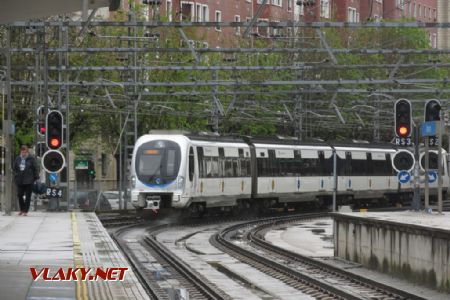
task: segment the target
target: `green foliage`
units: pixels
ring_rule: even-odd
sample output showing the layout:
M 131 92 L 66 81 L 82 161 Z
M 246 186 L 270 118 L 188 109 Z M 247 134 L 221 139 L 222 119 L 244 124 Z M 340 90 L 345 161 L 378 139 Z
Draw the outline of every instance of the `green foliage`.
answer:
M 331 59 L 327 52 L 311 51 L 323 46 L 314 29 L 299 29 L 295 34 L 296 38 L 282 39 L 248 38 L 225 34 L 234 28 L 222 28 L 222 35 L 213 28 L 182 28 L 197 50 L 203 48 L 203 42 L 208 40 L 210 48 L 225 47 L 273 49 L 284 48 L 299 48 L 299 52 L 235 53 L 196 53 L 201 59 L 196 63 L 192 53 L 175 51 L 189 46 L 182 39 L 178 28 L 106 27 L 89 28 L 86 35 L 79 37 L 79 30 L 69 30 L 70 45 L 82 48 L 136 47 L 149 50 L 135 53 L 110 52 L 90 54 L 73 52 L 69 54 L 69 66 L 118 66 L 126 68 L 118 70 L 97 70 L 61 73 L 70 81 L 85 82 L 98 82 L 97 87 L 83 86 L 70 88 L 70 138 L 72 148 L 80 148 L 86 140 L 94 140 L 104 145 L 112 153 L 116 147 L 130 104 L 141 94 L 137 111 L 139 136 L 155 129 L 176 129 L 196 131 L 212 130 L 213 124 L 213 114 L 219 114 L 219 131 L 224 134 L 265 135 L 295 135 L 297 124 L 294 114 L 296 110 L 301 114 L 307 132 L 303 137 L 320 137 L 327 140 L 349 138 L 372 139 L 375 110 L 366 107 L 380 108 L 382 119 L 389 119 L 392 109 L 380 102 L 393 99 L 382 96 L 371 96 L 352 93 L 338 94 L 333 98 L 333 92 L 322 93 L 324 89 L 334 92 L 337 88 L 375 90 L 381 87 L 398 88 L 396 84 L 379 86 L 362 84 L 352 85 L 338 84 L 334 86 L 317 84 L 309 86 L 285 83 L 280 85 L 262 84 L 267 81 L 340 80 L 372 80 L 389 78 L 392 68 L 372 67 L 380 64 L 413 63 L 428 63 L 432 61 L 450 62 L 449 56 L 435 56 L 419 54 L 402 56 L 398 53 L 360 53 L 360 49 L 429 49 L 429 44 L 426 30 L 410 28 L 382 28 L 346 29 L 326 28 L 322 31 L 330 48 L 349 49 L 336 54 L 337 64 L 329 68 Z M 43 103 L 43 95 L 16 89 L 14 95 L 24 95 L 22 103 L 14 99 L 14 117 L 17 122 L 17 143 L 31 143 L 34 136 L 34 104 L 36 99 Z M 304 70 L 250 70 L 246 71 L 162 70 L 132 71 L 133 65 L 150 67 L 163 66 L 244 66 L 255 67 L 304 65 Z M 419 71 L 413 68 L 399 68 L 394 78 L 448 78 L 450 71 L 444 68 L 424 68 Z M 139 86 L 136 90 L 131 87 L 118 85 L 101 86 L 102 82 L 127 82 L 135 79 L 139 82 L 162 82 L 173 84 L 169 87 L 157 86 Z M 175 86 L 177 82 L 202 82 L 215 79 L 235 83 L 229 86 Z M 19 66 L 35 66 L 34 55 L 13 55 L 13 64 Z M 14 70 L 13 78 L 33 80 L 33 71 Z M 35 46 L 33 42 L 18 39 L 24 34 L 16 34 L 13 46 Z M 390 124 L 382 124 L 382 138 L 389 141 L 392 131 Z M 48 65 L 59 66 L 59 54 L 50 52 L 48 56 Z M 346 122 L 342 125 L 330 105 L 332 100 Z M 211 95 L 211 91 L 216 91 L 223 109 L 218 110 Z M 119 11 L 113 16 L 117 20 L 128 20 L 128 12 Z M 143 6 L 137 5 L 134 10 L 138 19 L 143 19 Z M 58 47 L 58 38 L 48 39 L 48 47 Z M 58 89 L 52 87 L 49 93 L 53 100 L 57 99 Z M 59 74 L 55 71 L 49 71 L 49 80 L 57 80 Z M 48 36 L 58 36 L 57 28 L 48 29 Z M 173 96 L 147 95 L 158 92 L 169 93 Z M 255 93 L 230 95 L 231 91 Z M 398 98 L 410 98 L 408 94 L 394 95 Z M 178 92 L 191 92 L 188 96 L 178 96 Z M 154 51 L 159 48 L 168 48 L 174 51 Z M 442 86 L 429 84 L 426 88 L 438 88 Z M 134 40 L 126 37 L 130 34 L 139 38 Z M 242 82 L 254 83 L 249 86 L 241 86 Z M 283 93 L 297 89 L 299 93 Z M 300 108 L 296 107 L 301 100 L 304 105 Z M 4 64 L 4 58 L 0 55 L 0 63 Z M 0 31 L 0 40 L 4 35 L 4 31 Z M 424 93 L 423 100 L 430 96 Z

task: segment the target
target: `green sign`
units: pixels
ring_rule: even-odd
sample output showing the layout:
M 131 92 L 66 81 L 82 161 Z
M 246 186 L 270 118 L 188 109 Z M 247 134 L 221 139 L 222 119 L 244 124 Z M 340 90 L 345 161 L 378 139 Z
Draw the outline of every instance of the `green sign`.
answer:
M 88 168 L 88 160 L 75 160 L 74 163 L 74 168 L 77 170 L 87 170 Z

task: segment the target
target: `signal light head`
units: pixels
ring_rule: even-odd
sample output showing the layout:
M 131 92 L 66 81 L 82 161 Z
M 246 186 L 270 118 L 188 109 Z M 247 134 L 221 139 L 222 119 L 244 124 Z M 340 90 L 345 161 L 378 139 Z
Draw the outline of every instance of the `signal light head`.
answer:
M 48 148 L 55 150 L 59 149 L 63 143 L 63 117 L 60 111 L 54 110 L 48 113 L 46 117 L 46 124 L 45 129 L 46 137 L 46 141 Z
M 51 138 L 50 141 L 50 145 L 52 148 L 56 148 L 60 147 L 61 143 L 59 139 L 57 138 Z
M 401 137 L 405 137 L 409 136 L 409 128 L 405 125 L 400 125 L 397 130 L 397 134 Z
M 406 138 L 410 137 L 411 133 L 412 124 L 411 103 L 405 99 L 401 99 L 396 102 L 394 106 L 395 124 L 395 133 L 397 137 L 402 138 Z

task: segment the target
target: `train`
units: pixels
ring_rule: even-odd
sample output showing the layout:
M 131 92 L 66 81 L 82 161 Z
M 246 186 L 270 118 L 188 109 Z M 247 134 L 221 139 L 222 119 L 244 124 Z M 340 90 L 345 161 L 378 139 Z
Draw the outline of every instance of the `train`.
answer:
M 394 145 L 387 143 L 373 143 L 358 141 L 328 143 L 323 141 L 301 142 L 296 139 L 278 137 L 270 138 L 222 136 L 207 134 L 173 133 L 168 132 L 143 135 L 136 141 L 131 162 L 131 204 L 138 209 L 185 209 L 194 214 L 200 214 L 209 209 L 232 210 L 283 208 L 289 208 L 306 203 L 322 206 L 331 204 L 335 185 L 338 204 L 360 205 L 375 201 L 379 203 L 401 203 L 412 199 L 413 183 L 400 184 L 397 178 L 397 173 L 392 166 L 392 158 L 398 149 Z M 445 155 L 443 155 L 443 192 L 446 193 L 449 185 L 448 169 Z M 430 184 L 432 194 L 436 194 L 437 182 Z M 334 175 L 335 162 L 337 176 Z

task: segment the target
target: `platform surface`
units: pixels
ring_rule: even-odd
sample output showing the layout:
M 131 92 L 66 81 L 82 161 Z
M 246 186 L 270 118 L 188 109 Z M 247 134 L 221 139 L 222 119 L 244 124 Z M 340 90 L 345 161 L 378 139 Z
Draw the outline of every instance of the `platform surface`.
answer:
M 413 211 L 398 211 L 396 212 L 355 212 L 337 213 L 337 215 L 360 218 L 365 219 L 376 221 L 380 221 L 397 223 L 401 225 L 410 225 L 423 227 L 425 229 L 431 229 L 446 230 L 450 231 L 450 212 L 444 212 L 440 214 L 436 212 L 428 213 L 421 211 L 417 212 Z
M 0 215 L 0 299 L 4 300 L 9 299 L 124 299 L 148 299 L 147 294 L 135 276 L 128 263 L 94 213 L 70 212 L 30 212 L 28 216 L 18 216 L 16 212 L 11 216 Z M 105 281 L 101 279 L 94 281 L 44 281 L 41 277 L 34 282 L 29 268 L 35 268 L 38 272 L 44 267 L 50 268 L 49 275 L 54 275 L 58 269 L 67 270 L 74 267 L 82 267 L 95 269 L 99 267 L 105 269 L 114 267 L 121 268 L 129 268 L 123 281 Z

